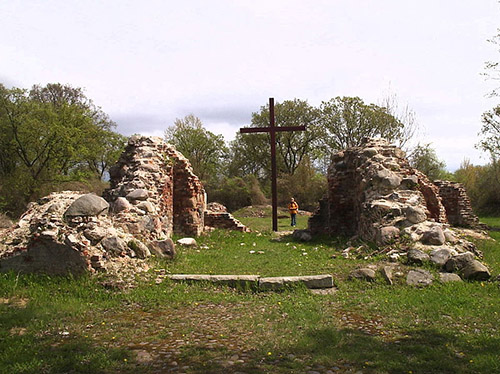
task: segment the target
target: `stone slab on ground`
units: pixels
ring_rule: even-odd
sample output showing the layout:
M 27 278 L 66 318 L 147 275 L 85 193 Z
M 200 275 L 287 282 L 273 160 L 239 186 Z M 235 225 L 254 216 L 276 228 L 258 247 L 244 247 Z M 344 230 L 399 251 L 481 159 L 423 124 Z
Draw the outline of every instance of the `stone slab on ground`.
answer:
M 260 276 L 256 275 L 217 275 L 195 274 L 174 274 L 167 277 L 168 278 L 175 281 L 194 282 L 210 282 L 216 284 L 220 284 L 229 286 L 233 287 L 240 286 L 250 286 L 257 287 Z
M 286 286 L 303 284 L 310 289 L 325 289 L 334 287 L 333 278 L 331 275 L 290 276 L 288 277 L 268 277 L 262 278 L 257 275 L 218 275 L 196 274 L 173 274 L 166 277 L 174 281 L 195 282 L 210 282 L 216 284 L 221 284 L 231 286 L 246 286 L 257 287 L 261 290 L 283 290 Z
M 259 279 L 259 289 L 264 290 L 279 290 L 284 289 L 285 286 L 304 284 L 307 288 L 312 289 L 332 288 L 334 286 L 333 281 L 333 277 L 327 273 L 326 275 L 297 276 L 283 277 L 268 277 Z

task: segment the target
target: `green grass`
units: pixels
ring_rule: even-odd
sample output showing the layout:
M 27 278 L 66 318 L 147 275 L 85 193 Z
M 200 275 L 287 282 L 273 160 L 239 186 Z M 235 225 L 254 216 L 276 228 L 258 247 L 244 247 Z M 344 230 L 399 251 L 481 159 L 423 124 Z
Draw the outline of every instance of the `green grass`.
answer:
M 105 288 L 98 279 L 89 277 L 73 278 L 30 275 L 0 274 L 0 373 L 235 373 L 303 373 L 312 370 L 324 373 L 332 368 L 338 372 L 389 373 L 500 373 L 498 317 L 500 303 L 498 282 L 466 282 L 459 284 L 437 284 L 421 289 L 399 284 L 388 286 L 384 282 L 366 283 L 345 280 L 350 269 L 365 263 L 364 259 L 348 260 L 337 255 L 347 244 L 342 240 L 320 238 L 314 243 L 298 244 L 288 237 L 276 242 L 270 232 L 243 234 L 223 230 L 199 238 L 199 249 L 178 249 L 179 257 L 174 261 L 157 264 L 171 272 L 284 275 L 331 273 L 335 275 L 338 291 L 331 295 L 314 295 L 301 287 L 278 293 L 238 290 L 206 284 L 188 285 L 166 281 L 156 285 L 154 270 L 133 289 L 127 291 Z M 500 246 L 498 241 L 483 241 L 479 245 L 494 276 L 500 273 Z M 500 240 L 500 232 L 491 232 L 492 236 Z M 265 252 L 249 254 L 251 250 Z M 140 354 L 150 358 L 140 360 Z
M 481 217 L 480 221 L 483 223 L 484 223 L 491 227 L 496 229 L 500 229 L 500 217 Z

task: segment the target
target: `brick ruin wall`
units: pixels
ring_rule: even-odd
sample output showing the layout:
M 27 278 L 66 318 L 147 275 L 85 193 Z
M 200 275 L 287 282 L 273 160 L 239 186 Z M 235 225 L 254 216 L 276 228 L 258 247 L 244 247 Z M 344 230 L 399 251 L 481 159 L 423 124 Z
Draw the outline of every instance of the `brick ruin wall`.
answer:
M 476 228 L 480 226 L 478 218 L 473 212 L 463 184 L 443 181 L 431 182 L 423 173 L 411 167 L 402 150 L 381 139 L 365 139 L 361 146 L 349 148 L 333 155 L 331 164 L 328 170 L 328 188 L 327 195 L 320 202 L 319 208 L 309 220 L 309 229 L 314 233 L 320 233 L 353 236 L 358 236 L 364 239 L 376 241 L 391 231 L 395 236 L 409 227 L 428 222 L 427 226 L 448 223 L 452 225 Z M 422 226 L 413 230 L 422 231 Z
M 362 146 L 349 148 L 333 155 L 331 164 L 328 170 L 328 189 L 326 197 L 320 203 L 320 207 L 309 221 L 309 229 L 314 233 L 321 233 L 352 236 L 357 235 L 364 239 L 375 240 L 388 228 L 400 228 L 427 220 L 442 223 L 447 222 L 445 209 L 441 202 L 438 188 L 422 173 L 410 167 L 403 151 L 382 139 L 365 139 Z
M 465 227 L 476 228 L 481 225 L 478 218 L 473 212 L 470 200 L 466 192 L 466 190 L 463 184 L 455 182 L 437 180 L 433 182 L 439 189 L 439 194 L 442 198 L 442 202 L 446 210 L 446 214 L 449 222 L 451 225 Z
M 173 232 L 186 235 L 197 236 L 203 232 L 204 226 L 204 214 L 206 203 L 206 197 L 204 189 L 199 179 L 193 172 L 189 161 L 171 145 L 164 142 L 161 138 L 138 136 L 132 136 L 129 141 L 117 164 L 110 169 L 110 187 L 104 194 L 104 198 L 110 203 L 115 223 L 127 232 L 149 239 L 153 239 L 161 237 L 170 237 Z

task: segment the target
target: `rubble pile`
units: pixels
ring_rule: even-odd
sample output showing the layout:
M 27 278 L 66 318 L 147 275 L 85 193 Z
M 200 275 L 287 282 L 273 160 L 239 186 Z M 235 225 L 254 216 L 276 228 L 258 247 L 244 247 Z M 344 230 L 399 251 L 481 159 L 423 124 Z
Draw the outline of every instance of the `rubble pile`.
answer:
M 472 211 L 463 187 L 458 188 L 450 183 L 433 183 L 421 172 L 411 167 L 402 150 L 390 144 L 385 139 L 365 139 L 361 146 L 349 148 L 334 155 L 328 171 L 328 189 L 326 197 L 321 201 L 319 209 L 309 220 L 309 230 L 314 234 L 342 235 L 378 243 L 381 247 L 397 243 L 404 243 L 406 247 L 413 248 L 429 253 L 439 248 L 448 250 L 451 257 L 468 252 L 473 256 L 480 254 L 472 243 L 460 238 L 450 227 L 449 223 L 470 225 L 479 221 Z M 393 250 L 388 253 L 394 259 L 408 254 L 404 251 Z M 471 280 L 479 276 L 466 273 Z M 484 269 L 481 269 L 481 278 L 484 279 Z M 441 193 L 445 194 L 444 205 Z
M 71 191 L 50 194 L 31 205 L 14 228 L 9 231 L 0 244 L 0 252 L 2 259 L 0 267 L 1 271 L 38 272 L 58 274 L 104 271 L 112 273 L 127 268 L 139 271 L 147 270 L 147 266 L 143 260 L 151 255 L 149 248 L 130 234 L 113 225 L 112 219 L 108 214 L 109 204 L 102 198 L 92 194 L 83 194 Z
M 144 260 L 152 254 L 162 257 L 174 257 L 175 246 L 170 237 L 174 233 L 198 237 L 205 228 L 205 214 L 208 218 L 211 226 L 247 231 L 244 226 L 227 213 L 206 211 L 206 194 L 200 181 L 193 172 L 188 160 L 171 145 L 156 137 L 132 136 L 117 163 L 110 170 L 110 188 L 104 192 L 103 197 L 69 191 L 54 193 L 31 204 L 20 220 L 0 241 L 0 271 L 41 272 L 54 274 L 92 272 L 122 273 L 130 270 L 131 274 L 148 269 Z

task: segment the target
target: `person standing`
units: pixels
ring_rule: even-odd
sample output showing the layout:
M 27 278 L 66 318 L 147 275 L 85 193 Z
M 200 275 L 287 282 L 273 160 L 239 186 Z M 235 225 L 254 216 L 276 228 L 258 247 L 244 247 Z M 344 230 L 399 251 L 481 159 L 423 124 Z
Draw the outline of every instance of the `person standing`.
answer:
M 296 217 L 299 207 L 297 203 L 294 199 L 293 197 L 292 197 L 289 204 L 288 205 L 289 212 L 291 217 L 291 226 L 296 226 Z

